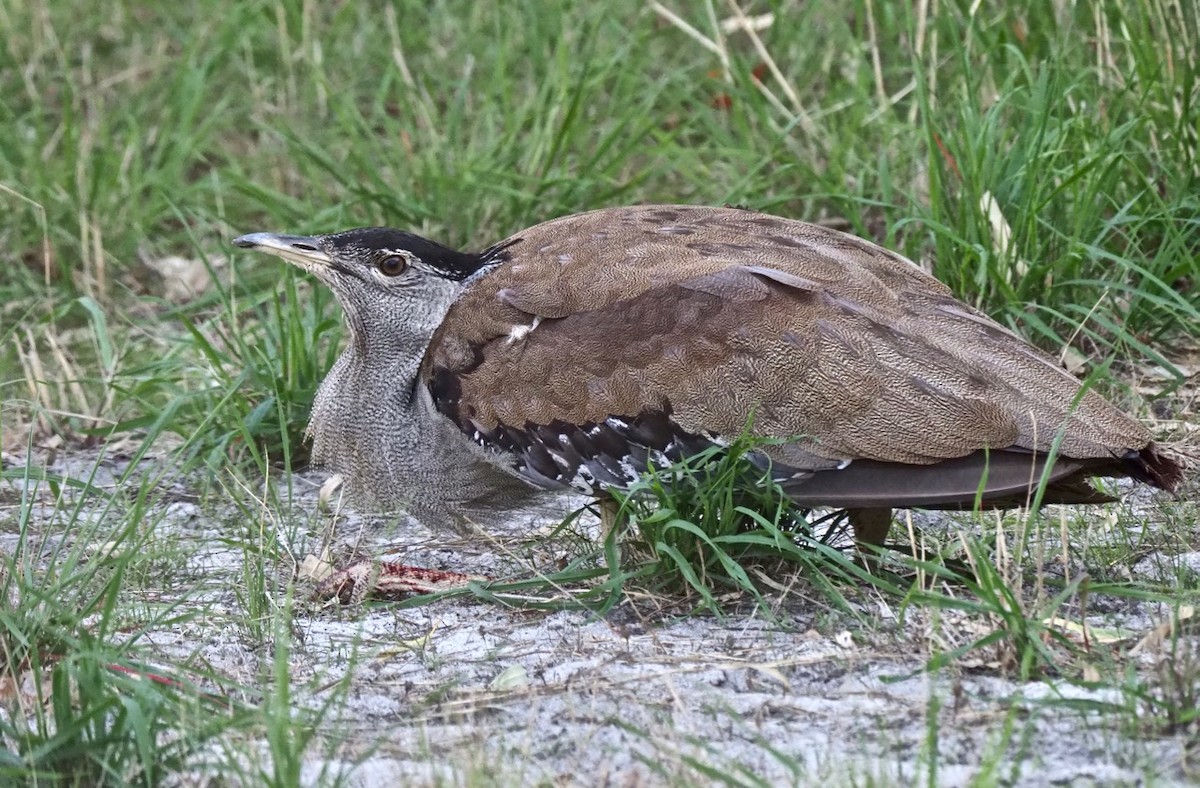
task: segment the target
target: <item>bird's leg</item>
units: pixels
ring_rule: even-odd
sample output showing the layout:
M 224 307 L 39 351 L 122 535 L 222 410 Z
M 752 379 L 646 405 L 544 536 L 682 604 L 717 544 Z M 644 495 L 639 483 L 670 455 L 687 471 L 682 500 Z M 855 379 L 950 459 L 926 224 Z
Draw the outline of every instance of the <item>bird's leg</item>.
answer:
M 853 530 L 854 538 L 866 566 L 870 569 L 875 568 L 879 550 L 884 546 L 892 521 L 892 508 L 867 508 L 865 509 L 847 509 L 846 514 Z
M 599 514 L 601 523 L 601 542 L 606 542 L 611 534 L 613 534 L 618 524 L 618 516 L 620 509 L 620 504 L 612 497 L 604 492 L 598 499 Z

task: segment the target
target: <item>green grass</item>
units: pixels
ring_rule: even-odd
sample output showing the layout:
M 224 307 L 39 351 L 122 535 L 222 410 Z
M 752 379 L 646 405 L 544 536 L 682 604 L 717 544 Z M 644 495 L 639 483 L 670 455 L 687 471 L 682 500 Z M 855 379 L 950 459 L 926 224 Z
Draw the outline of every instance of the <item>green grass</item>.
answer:
M 0 778 L 40 785 L 158 784 L 184 767 L 213 738 L 245 724 L 238 700 L 202 690 L 198 682 L 172 677 L 162 669 L 140 663 L 140 643 L 149 633 L 178 627 L 190 618 L 185 597 L 161 605 L 139 593 L 134 575 L 163 556 L 154 543 L 154 524 L 150 510 L 153 479 L 134 484 L 128 500 L 100 490 L 96 463 L 89 478 L 70 480 L 83 489 L 73 497 L 54 478 L 37 483 L 38 470 L 28 465 L 18 471 L 27 489 L 13 555 L 6 557 L 0 593 L 7 602 L 0 616 L 0 673 L 6 681 L 0 725 Z M 56 502 L 54 508 L 66 529 L 63 534 L 48 534 L 32 520 L 33 503 L 49 493 Z M 104 499 L 98 510 L 90 510 L 82 503 L 93 496 Z
M 744 436 L 724 448 L 715 447 L 650 473 L 619 497 L 620 503 L 616 516 L 628 533 L 619 528 L 610 533 L 605 546 L 608 565 L 667 595 L 695 595 L 698 609 L 720 614 L 722 606 L 717 597 L 732 591 L 748 594 L 766 611 L 769 607 L 760 590 L 759 578 L 797 575 L 821 594 L 829 606 L 844 611 L 852 610 L 840 589 L 857 582 L 871 584 L 894 595 L 901 591 L 889 581 L 859 566 L 853 555 L 845 553 L 846 531 L 794 507 L 767 470 L 755 467 L 746 455 L 757 447 L 757 442 Z M 621 542 L 626 554 L 617 555 L 615 542 Z
M 1054 353 L 1070 347 L 1105 391 L 1143 415 L 1152 396 L 1168 437 L 1184 438 L 1195 409 L 1181 369 L 1194 370 L 1200 336 L 1199 12 L 1177 0 L 1005 3 L 761 2 L 746 13 L 777 15 L 756 37 L 713 27 L 732 7 L 718 2 L 666 3 L 674 19 L 643 2 L 505 5 L 452 1 L 376 5 L 224 0 L 162 4 L 0 0 L 0 110 L 0 446 L 0 533 L 16 540 L 0 556 L 7 607 L 0 617 L 3 676 L 41 688 L 37 703 L 21 706 L 0 686 L 2 776 L 47 785 L 158 781 L 200 759 L 231 779 L 291 785 L 307 752 L 338 745 L 338 732 L 314 732 L 333 706 L 295 722 L 297 687 L 284 676 L 299 615 L 279 581 L 306 526 L 282 511 L 300 491 L 286 473 L 306 460 L 303 425 L 318 383 L 338 351 L 342 328 L 332 297 L 285 265 L 232 252 L 227 240 L 246 231 L 319 232 L 372 224 L 398 225 L 462 247 L 481 248 L 532 223 L 589 208 L 638 202 L 733 203 L 803 219 L 835 221 L 917 259 L 965 298 Z M 895 605 L 907 616 L 942 616 L 938 635 L 920 643 L 922 664 L 942 675 L 973 659 L 1024 678 L 1055 677 L 1119 690 L 1123 701 L 1105 709 L 1132 736 L 1194 734 L 1195 651 L 1183 635 L 1173 658 L 1149 669 L 1123 657 L 1127 644 L 1085 649 L 1046 620 L 1083 617 L 1094 607 L 1196 605 L 1196 578 L 1180 568 L 1153 579 L 1130 571 L 1147 554 L 1183 554 L 1200 546 L 1193 505 L 1167 502 L 1071 516 L 1065 523 L 981 517 L 990 538 L 982 544 L 932 532 L 927 561 L 887 563 L 897 573 L 874 583 L 844 554 L 790 529 L 778 498 L 733 499 L 732 466 L 714 464 L 706 481 L 688 471 L 671 488 L 652 480 L 627 507 L 639 529 L 626 549 L 574 543 L 562 569 L 475 594 L 500 605 L 613 607 L 632 594 L 683 596 L 687 606 L 719 610 L 730 595 L 766 606 L 774 591 L 754 570 L 783 561 L 835 626 L 870 635 L 870 610 Z M 261 655 L 255 678 L 224 676 L 176 654 L 166 669 L 179 683 L 149 684 L 110 667 L 164 664 L 148 635 L 211 617 Z M 184 499 L 224 525 L 223 545 L 243 556 L 243 572 L 219 616 L 189 547 L 160 534 L 165 510 Z M 172 254 L 193 262 L 204 292 L 169 300 L 159 261 Z M 53 463 L 100 450 L 144 460 L 101 483 L 105 462 Z M 921 774 L 939 775 L 935 712 Z M 702 765 L 670 761 L 666 783 L 706 774 Z M 976 566 L 972 582 L 949 576 L 945 556 Z M 983 784 L 1004 773 L 999 754 L 978 772 Z M 211 743 L 234 741 L 214 762 Z M 266 753 L 246 743 L 266 731 Z M 98 557 L 88 546 L 121 545 Z

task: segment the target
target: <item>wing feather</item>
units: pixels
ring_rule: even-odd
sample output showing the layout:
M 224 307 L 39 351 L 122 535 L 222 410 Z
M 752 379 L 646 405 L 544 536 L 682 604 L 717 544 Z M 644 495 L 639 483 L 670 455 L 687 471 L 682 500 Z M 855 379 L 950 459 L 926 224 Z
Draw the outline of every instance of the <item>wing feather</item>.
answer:
M 1065 424 L 1064 456 L 1108 458 L 1150 443 L 1144 428 L 1092 392 L 1077 398 L 1079 383 L 1019 337 L 951 296 L 946 287 L 905 259 L 858 238 L 804 223 L 729 209 L 652 206 L 594 212 L 547 222 L 505 242 L 506 261 L 470 285 L 452 308 L 424 359 L 423 375 L 440 410 L 470 434 L 539 434 L 537 447 L 525 450 L 536 473 L 565 484 L 591 461 L 604 477 L 629 478 L 630 445 L 642 447 L 635 466 L 662 456 L 740 435 L 750 420 L 755 435 L 795 441 L 764 451 L 799 475 L 855 460 L 922 465 L 1008 447 L 1046 452 Z M 564 464 L 548 461 L 546 444 L 571 447 Z M 563 440 L 554 442 L 539 430 L 551 424 Z

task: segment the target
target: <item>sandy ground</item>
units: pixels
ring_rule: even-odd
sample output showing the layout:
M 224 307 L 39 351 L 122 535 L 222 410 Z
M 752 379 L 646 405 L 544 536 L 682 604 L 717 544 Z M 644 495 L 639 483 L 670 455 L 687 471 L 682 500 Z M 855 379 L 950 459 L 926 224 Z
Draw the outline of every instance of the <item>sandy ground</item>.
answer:
M 324 711 L 324 731 L 306 759 L 305 782 L 321 785 L 338 775 L 352 785 L 411 784 L 555 785 L 762 784 L 937 784 L 1092 785 L 1189 784 L 1185 738 L 1132 736 L 1122 716 L 1083 710 L 1076 700 L 1121 702 L 1114 688 L 1084 690 L 1065 682 L 1013 682 L 976 657 L 929 675 L 921 671 L 933 645 L 974 624 L 946 613 L 907 609 L 865 591 L 857 598 L 862 624 L 796 592 L 772 594 L 773 616 L 735 602 L 726 617 L 670 615 L 632 597 L 602 618 L 587 612 L 526 610 L 458 596 L 415 607 L 376 603 L 352 610 L 297 601 L 291 631 L 289 673 L 295 706 Z M 318 474 L 294 478 L 291 509 L 262 509 L 260 522 L 220 502 L 195 500 L 183 481 L 167 484 L 154 539 L 180 547 L 186 557 L 160 595 L 185 594 L 187 607 L 206 611 L 183 625 L 150 632 L 147 640 L 161 659 L 200 664 L 251 687 L 260 682 L 271 651 L 245 627 L 243 548 L 228 539 L 264 527 L 278 528 L 295 559 L 320 546 L 328 517 L 317 513 Z M 339 542 L 363 548 L 381 542 L 411 563 L 503 577 L 554 564 L 561 547 L 502 539 L 490 544 L 450 543 L 409 522 L 383 533 L 349 513 L 338 521 Z M 1088 620 L 1094 626 L 1149 630 L 1162 611 L 1133 603 Z M 56 460 L 53 470 L 109 486 L 122 465 L 79 456 Z M 33 527 L 48 532 L 61 528 L 62 509 L 45 500 L 34 507 Z M 6 496 L 0 549 L 11 549 L 12 495 Z M 283 604 L 285 585 L 268 583 L 269 604 Z M 286 580 L 295 564 L 284 560 L 268 571 Z M 253 742 L 231 743 L 254 752 Z

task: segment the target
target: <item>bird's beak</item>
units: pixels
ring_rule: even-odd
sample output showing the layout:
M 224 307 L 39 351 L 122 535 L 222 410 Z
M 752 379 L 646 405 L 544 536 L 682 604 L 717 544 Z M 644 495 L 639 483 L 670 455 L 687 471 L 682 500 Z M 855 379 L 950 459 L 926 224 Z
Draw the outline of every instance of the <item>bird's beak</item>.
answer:
M 320 249 L 319 239 L 315 237 L 262 233 L 253 233 L 238 237 L 232 242 L 235 246 L 254 250 L 277 256 L 306 270 L 310 270 L 329 267 L 331 261 L 329 256 Z

